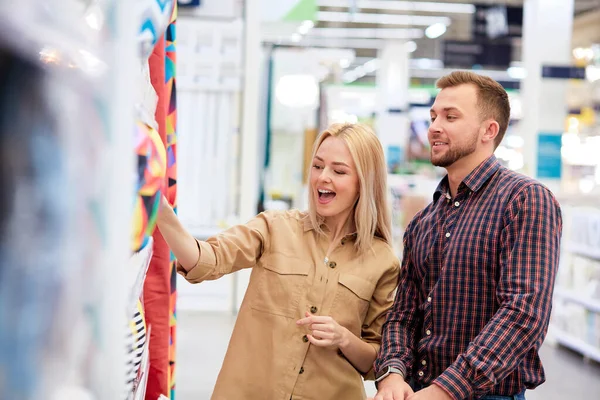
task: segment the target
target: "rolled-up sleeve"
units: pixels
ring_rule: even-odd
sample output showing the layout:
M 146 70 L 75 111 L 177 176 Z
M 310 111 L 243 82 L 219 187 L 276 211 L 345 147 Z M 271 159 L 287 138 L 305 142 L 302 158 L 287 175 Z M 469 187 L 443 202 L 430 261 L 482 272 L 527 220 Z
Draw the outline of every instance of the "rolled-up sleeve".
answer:
M 206 241 L 197 241 L 199 250 L 199 259 L 193 268 L 187 271 L 178 263 L 176 271 L 192 283 L 197 283 L 207 280 L 215 280 L 227 274 L 246 268 L 252 268 L 269 247 L 271 213 L 265 212 L 260 214 L 245 224 L 234 226 L 211 238 Z
M 361 335 L 363 341 L 371 345 L 378 354 L 381 346 L 382 327 L 385 322 L 388 312 L 393 304 L 395 292 L 398 282 L 399 266 L 399 262 L 397 259 L 380 279 L 376 287 L 363 324 Z M 376 376 L 373 368 L 362 376 L 367 380 L 373 380 Z

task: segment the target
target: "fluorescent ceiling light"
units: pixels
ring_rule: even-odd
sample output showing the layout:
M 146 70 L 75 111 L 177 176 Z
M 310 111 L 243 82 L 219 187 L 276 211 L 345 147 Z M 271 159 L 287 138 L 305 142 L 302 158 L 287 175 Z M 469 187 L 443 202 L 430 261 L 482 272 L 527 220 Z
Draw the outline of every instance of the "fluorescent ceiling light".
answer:
M 341 49 L 376 49 L 383 48 L 387 40 L 379 39 L 360 39 L 336 38 L 306 36 L 298 43 L 292 42 L 291 37 L 272 36 L 274 37 L 263 37 L 263 42 L 294 45 L 295 46 L 299 44 L 306 47 L 340 48 Z
M 309 32 L 309 36 L 327 37 L 336 38 L 354 38 L 377 39 L 417 39 L 423 37 L 423 29 L 377 29 L 355 28 L 315 28 Z
M 360 9 L 374 9 L 383 10 L 406 11 L 413 11 L 439 13 L 456 13 L 473 14 L 475 11 L 475 7 L 473 4 L 459 3 L 449 3 L 412 1 L 366 0 L 355 1 L 355 6 Z M 350 2 L 347 0 L 317 0 L 318 6 L 325 7 L 350 8 Z
M 430 16 L 408 15 L 379 14 L 367 13 L 356 13 L 352 14 L 345 12 L 332 12 L 325 11 L 317 13 L 317 18 L 319 21 L 330 22 L 341 22 L 360 23 L 383 24 L 404 25 L 427 26 L 437 24 L 450 25 L 451 21 L 449 17 Z
M 304 35 L 310 31 L 314 26 L 314 22 L 310 20 L 306 20 L 299 26 L 298 31 L 301 35 Z
M 408 53 L 412 53 L 417 50 L 417 44 L 413 41 L 409 41 L 405 43 L 405 48 Z
M 430 26 L 425 30 L 425 34 L 428 38 L 433 39 L 437 38 L 443 35 L 446 31 L 446 25 L 441 23 L 437 23 Z

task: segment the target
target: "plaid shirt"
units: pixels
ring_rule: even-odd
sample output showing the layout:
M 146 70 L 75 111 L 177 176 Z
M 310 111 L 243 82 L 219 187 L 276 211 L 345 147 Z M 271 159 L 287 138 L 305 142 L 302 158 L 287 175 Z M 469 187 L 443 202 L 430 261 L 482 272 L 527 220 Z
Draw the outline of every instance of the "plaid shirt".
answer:
M 538 352 L 547 331 L 551 309 L 551 301 L 558 262 L 562 222 L 560 207 L 550 191 L 538 182 L 504 168 L 492 155 L 465 178 L 459 187 L 455 199 L 450 198 L 447 178 L 443 179 L 436 190 L 433 202 L 415 216 L 407 228 L 404 238 L 405 249 L 395 303 L 383 328 L 382 346 L 374 368 L 379 371 L 388 366 L 399 368 L 407 379 L 413 378 L 420 385 L 437 384 L 456 400 L 475 399 L 487 394 L 515 395 L 527 388 L 534 388 L 546 380 Z

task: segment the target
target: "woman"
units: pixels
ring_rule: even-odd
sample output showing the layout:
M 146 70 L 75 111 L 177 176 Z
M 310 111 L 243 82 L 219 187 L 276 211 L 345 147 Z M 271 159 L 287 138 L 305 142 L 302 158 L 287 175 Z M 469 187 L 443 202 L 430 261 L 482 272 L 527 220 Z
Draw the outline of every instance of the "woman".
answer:
M 196 241 L 182 226 L 168 204 L 159 213 L 158 226 L 178 260 L 178 271 L 192 283 L 215 279 L 243 268 L 253 268 L 250 280 L 212 398 L 216 400 L 325 399 L 362 400 L 366 397 L 361 375 L 372 377 L 371 369 L 380 345 L 381 330 L 397 284 L 399 262 L 391 247 L 391 223 L 387 197 L 385 160 L 381 144 L 371 130 L 360 124 L 336 124 L 321 134 L 314 146 L 309 189 L 309 211 L 264 212 L 245 224 L 231 228 L 205 242 Z

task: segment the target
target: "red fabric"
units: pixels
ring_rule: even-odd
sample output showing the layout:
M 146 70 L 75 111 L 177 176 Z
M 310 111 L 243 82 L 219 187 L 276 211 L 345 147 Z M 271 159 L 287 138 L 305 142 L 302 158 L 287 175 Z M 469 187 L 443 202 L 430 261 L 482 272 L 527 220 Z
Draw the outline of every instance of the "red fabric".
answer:
M 144 305 L 147 324 L 151 327 L 150 342 L 150 367 L 145 400 L 156 400 L 161 394 L 168 396 L 169 391 L 168 386 L 169 354 L 170 326 L 169 328 L 170 312 L 170 250 L 157 228 L 153 234 L 154 242 L 154 253 L 147 274 L 144 285 Z M 159 126 L 159 134 L 165 146 L 167 142 L 166 135 L 166 120 L 168 100 L 165 88 L 165 41 L 164 36 L 158 41 L 153 52 L 149 58 L 150 74 L 152 84 L 158 96 L 158 103 L 155 115 L 156 120 Z M 165 188 L 169 184 L 165 182 Z

